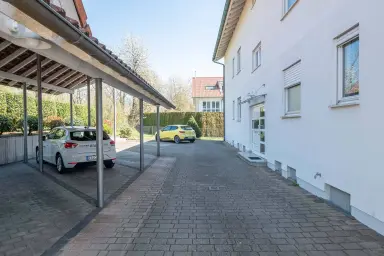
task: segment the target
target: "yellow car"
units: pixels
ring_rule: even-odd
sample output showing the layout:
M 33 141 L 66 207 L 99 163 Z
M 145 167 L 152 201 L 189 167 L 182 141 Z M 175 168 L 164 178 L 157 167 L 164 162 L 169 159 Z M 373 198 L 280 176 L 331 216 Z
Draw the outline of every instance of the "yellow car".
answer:
M 160 130 L 160 141 L 174 141 L 175 143 L 179 143 L 182 141 L 188 141 L 192 143 L 195 142 L 196 138 L 196 134 L 192 127 L 191 127 L 187 125 L 170 125 L 165 127 Z M 157 133 L 156 135 L 156 140 L 157 138 Z

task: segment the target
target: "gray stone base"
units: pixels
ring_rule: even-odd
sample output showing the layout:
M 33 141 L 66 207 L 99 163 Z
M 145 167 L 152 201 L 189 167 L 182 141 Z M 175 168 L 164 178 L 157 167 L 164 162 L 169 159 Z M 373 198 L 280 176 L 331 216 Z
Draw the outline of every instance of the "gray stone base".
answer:
M 246 162 L 250 165 L 260 167 L 266 167 L 267 165 L 267 161 L 263 158 L 259 156 L 252 153 L 246 152 L 238 152 L 237 155 L 238 157 Z

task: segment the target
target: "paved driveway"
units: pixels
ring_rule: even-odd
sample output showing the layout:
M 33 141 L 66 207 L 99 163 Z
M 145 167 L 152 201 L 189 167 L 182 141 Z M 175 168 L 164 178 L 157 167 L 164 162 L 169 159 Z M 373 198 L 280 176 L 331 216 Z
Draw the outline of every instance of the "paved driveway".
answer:
M 384 238 L 353 219 L 336 210 L 297 187 L 293 186 L 274 173 L 262 169 L 249 166 L 236 157 L 234 150 L 220 142 L 198 141 L 194 144 L 178 144 L 168 143 L 162 153 L 164 157 L 159 159 L 110 205 L 104 210 L 59 253 L 63 255 L 221 255 L 281 255 L 346 256 L 384 255 Z
M 95 207 L 62 187 L 56 184 L 46 177 L 27 165 L 19 163 L 4 166 L 0 166 L 0 256 L 9 255 L 41 255 L 45 250 L 49 248 L 76 225 L 86 217 Z

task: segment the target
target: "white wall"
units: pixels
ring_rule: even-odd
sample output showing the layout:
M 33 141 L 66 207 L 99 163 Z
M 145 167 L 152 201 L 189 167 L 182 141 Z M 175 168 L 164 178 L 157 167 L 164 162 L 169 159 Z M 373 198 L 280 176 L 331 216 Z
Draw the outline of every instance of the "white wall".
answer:
M 380 105 L 384 91 L 382 72 L 384 30 L 382 26 L 382 11 L 384 7 L 384 1 L 370 0 L 365 1 L 345 0 L 300 1 L 282 21 L 282 1 L 257 0 L 255 7 L 251 10 L 251 0 L 248 0 L 230 44 L 225 57 L 226 71 L 226 141 L 240 143 L 251 149 L 249 110 L 249 104 L 242 105 L 242 122 L 232 121 L 232 102 L 240 96 L 244 99 L 248 93 L 254 92 L 265 83 L 266 87 L 259 90 L 258 94 L 266 93 L 266 157 L 271 166 L 276 160 L 283 163 L 284 171 L 288 165 L 297 170 L 297 176 L 302 182 L 312 184 L 308 188 L 326 197 L 325 183 L 351 194 L 351 206 L 383 222 L 384 220 L 383 186 L 384 174 L 382 167 L 384 136 L 384 118 Z M 360 40 L 360 106 L 332 109 L 328 107 L 336 102 L 336 47 L 334 38 L 359 22 Z M 283 69 L 301 59 L 302 66 L 301 87 L 301 119 L 280 119 L 284 113 L 283 98 Z M 252 74 L 252 50 L 261 41 L 262 51 L 262 65 Z M 242 71 L 233 78 L 231 62 L 240 46 L 242 50 Z M 321 173 L 322 177 L 314 179 L 316 172 Z
M 51 3 L 58 6 L 62 8 L 66 11 L 66 16 L 67 16 L 75 20 L 79 21 L 79 18 L 74 4 L 73 0 L 51 0 Z
M 209 102 L 216 101 L 214 102 L 219 101 L 220 103 L 220 112 L 224 111 L 223 110 L 223 98 L 194 98 L 195 111 L 198 112 L 203 112 L 203 102 L 206 101 L 211 101 Z

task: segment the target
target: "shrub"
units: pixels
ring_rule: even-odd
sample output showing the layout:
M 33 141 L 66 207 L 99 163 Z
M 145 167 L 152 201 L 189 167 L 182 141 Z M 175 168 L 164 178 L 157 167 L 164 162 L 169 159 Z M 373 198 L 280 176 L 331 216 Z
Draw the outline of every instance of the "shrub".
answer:
M 5 115 L 7 111 L 6 95 L 4 92 L 0 92 L 0 115 Z
M 203 135 L 202 134 L 201 130 L 196 121 L 194 117 L 192 116 L 191 116 L 188 121 L 187 124 L 193 128 L 196 134 L 196 137 L 199 138 Z
M 103 129 L 106 133 L 110 135 L 111 133 L 112 135 L 112 130 L 111 126 L 110 126 L 106 123 L 103 124 Z
M 122 128 L 120 131 L 120 137 L 123 138 L 127 138 L 127 139 L 131 138 L 133 131 L 132 133 L 132 128 L 128 127 L 124 127 L 126 128 Z
M 0 115 L 0 135 L 4 134 L 2 133 L 4 132 L 8 132 L 12 131 L 12 120 L 6 116 L 2 115 Z
M 28 135 L 31 135 L 33 131 L 37 131 L 38 129 L 38 117 L 34 116 L 29 116 L 27 117 Z M 24 133 L 24 119 L 20 119 L 22 120 L 19 120 L 18 128 L 20 128 Z
M 48 128 L 52 129 L 59 126 L 64 126 L 65 124 L 64 120 L 60 117 L 56 116 L 48 116 L 48 117 L 44 119 L 44 126 Z

